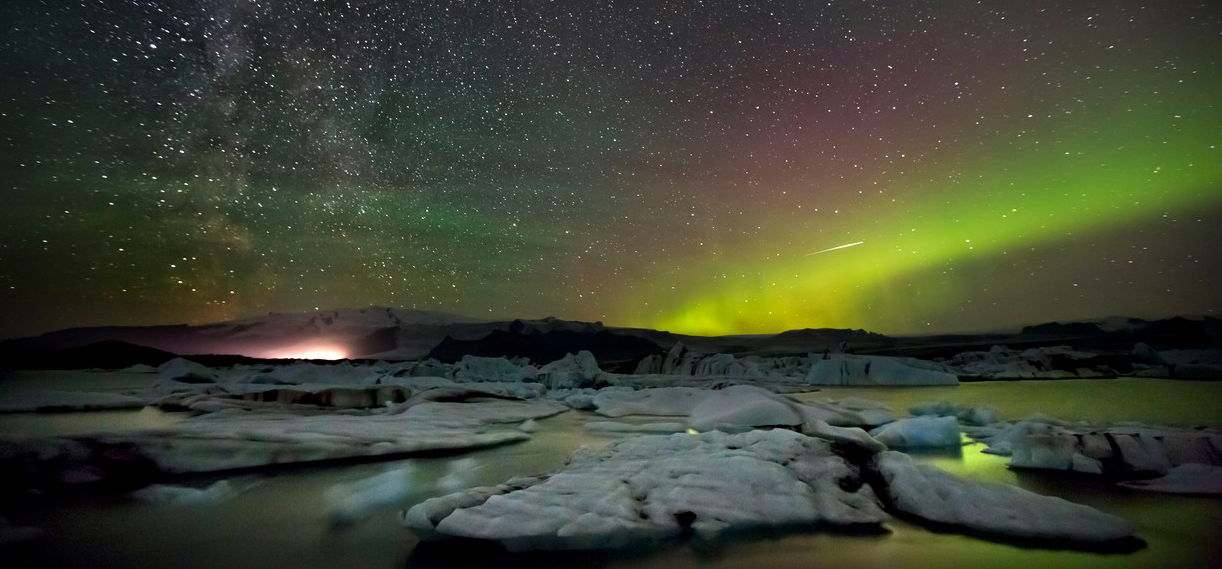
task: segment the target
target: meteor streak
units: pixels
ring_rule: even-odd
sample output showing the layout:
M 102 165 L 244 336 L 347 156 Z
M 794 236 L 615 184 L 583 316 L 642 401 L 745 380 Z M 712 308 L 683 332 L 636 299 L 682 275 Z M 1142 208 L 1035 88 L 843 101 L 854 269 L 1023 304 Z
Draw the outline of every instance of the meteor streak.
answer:
M 850 247 L 863 244 L 865 241 L 860 241 L 826 249 L 809 253 L 805 256 L 810 256 L 828 252 L 836 250 Z

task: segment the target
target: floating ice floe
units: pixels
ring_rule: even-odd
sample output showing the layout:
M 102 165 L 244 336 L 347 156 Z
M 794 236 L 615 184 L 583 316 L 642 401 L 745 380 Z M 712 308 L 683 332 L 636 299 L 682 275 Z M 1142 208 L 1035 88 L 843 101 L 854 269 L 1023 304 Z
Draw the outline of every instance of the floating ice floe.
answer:
M 405 522 L 422 538 L 461 537 L 496 541 L 511 550 L 613 548 L 695 533 L 712 536 L 729 529 L 823 523 L 838 525 L 879 524 L 885 517 L 869 487 L 861 482 L 856 468 L 832 452 L 827 442 L 784 430 L 756 431 L 732 435 L 718 432 L 695 435 L 645 436 L 620 441 L 603 450 L 578 450 L 563 471 L 538 479 L 515 479 L 501 486 L 478 488 L 425 501 L 408 511 Z M 755 492 L 749 500 L 735 500 L 746 492 Z
M 713 391 L 687 387 L 666 387 L 635 390 L 624 387 L 610 387 L 598 391 L 593 400 L 597 413 L 609 417 L 618 417 L 630 415 L 673 416 L 686 416 Z
M 237 493 L 230 482 L 226 480 L 220 480 L 205 488 L 199 488 L 183 486 L 162 484 L 154 484 L 130 493 L 131 497 L 142 502 L 180 506 L 197 506 L 215 504 L 225 500 Z
M 998 408 L 991 405 L 958 405 L 945 401 L 920 404 L 909 408 L 909 413 L 915 416 L 929 416 L 956 417 L 961 424 L 969 426 L 985 426 L 996 423 L 1000 420 Z
M 1222 431 L 1214 429 L 1184 429 L 1133 424 L 1095 425 L 1067 423 L 1047 418 L 1033 418 L 1010 424 L 969 430 L 968 435 L 989 444 L 985 452 L 1011 456 L 1011 465 L 1016 467 L 1075 471 L 1085 473 L 1125 477 L 1157 475 L 1165 474 L 1174 466 L 1191 463 L 1222 466 Z
M 873 457 L 873 467 L 883 482 L 879 491 L 895 510 L 922 519 L 985 534 L 1043 541 L 1095 544 L 1111 542 L 1131 537 L 1134 531 L 1132 525 L 1124 519 L 1055 497 L 1039 495 L 1014 486 L 971 481 L 959 478 L 933 467 L 915 464 L 909 455 L 893 451 L 885 451 Z
M 599 393 L 597 390 L 590 388 L 578 388 L 574 389 L 562 388 L 548 390 L 545 396 L 549 399 L 562 402 L 571 408 L 581 410 L 592 410 L 596 408 L 594 401 L 595 396 Z
M 962 376 L 989 379 L 1052 379 L 1116 377 L 1116 371 L 1096 361 L 1098 354 L 1074 350 L 1068 346 L 1039 347 L 1022 350 L 1014 350 L 1004 346 L 994 346 L 988 351 L 971 351 L 957 354 L 945 363 L 949 369 Z
M 137 408 L 145 406 L 145 400 L 141 398 L 117 393 L 49 390 L 24 390 L 3 393 L 0 397 L 0 412 L 81 411 Z
M 1091 508 L 1008 486 L 970 482 L 930 467 L 916 466 L 907 455 L 858 445 L 859 454 L 837 454 L 832 442 L 780 428 L 733 434 L 718 432 L 633 437 L 602 448 L 577 450 L 564 469 L 549 476 L 512 479 L 499 486 L 480 487 L 427 500 L 406 511 L 405 524 L 424 540 L 459 538 L 493 541 L 512 551 L 622 548 L 692 535 L 712 537 L 728 531 L 763 527 L 877 526 L 887 519 L 883 504 L 910 516 L 976 533 L 1092 546 L 1132 537 L 1133 529 L 1126 521 Z M 831 427 L 829 433 L 841 443 L 855 439 L 841 430 Z
M 1222 494 L 1222 467 L 1211 465 L 1192 463 L 1186 463 L 1172 468 L 1163 476 L 1154 479 L 1126 481 L 1118 482 L 1119 486 L 1131 489 L 1157 492 L 1187 494 Z
M 302 413 L 271 409 L 255 410 L 228 409 L 193 417 L 162 429 L 44 441 L 38 446 L 14 447 L 0 457 L 3 468 L 34 469 L 27 474 L 86 482 L 97 481 L 128 470 L 153 468 L 162 473 L 202 472 L 360 457 L 386 456 L 427 451 L 472 449 L 526 440 L 531 436 L 516 427 L 525 421 L 565 412 L 568 407 L 549 401 L 483 400 L 459 403 L 427 401 L 402 409 Z
M 913 418 L 902 419 L 889 423 L 870 431 L 870 435 L 887 446 L 905 448 L 928 447 L 956 447 L 961 445 L 959 426 L 955 417 L 918 416 Z
M 732 430 L 760 426 L 796 426 L 810 420 L 821 420 L 836 426 L 875 426 L 894 421 L 895 417 L 887 406 L 875 402 L 854 398 L 832 401 L 801 403 L 759 387 L 744 385 L 735 385 L 720 389 L 699 389 L 688 387 L 670 387 L 633 390 L 623 387 L 613 387 L 599 390 L 592 400 L 598 414 L 611 417 L 634 415 L 659 416 L 688 416 L 690 425 L 700 431 L 725 427 Z
M 333 528 L 352 524 L 379 510 L 392 509 L 405 507 L 414 485 L 415 468 L 409 465 L 387 470 L 381 473 L 354 481 L 333 485 L 324 492 L 326 518 Z
M 1135 365 L 1134 375 L 1138 377 L 1190 379 L 1196 380 L 1222 378 L 1222 349 L 1183 349 L 1156 351 L 1147 344 L 1141 343 L 1134 346 L 1133 356 L 1145 360 L 1143 365 Z
M 466 355 L 461 358 L 454 368 L 454 380 L 462 382 L 534 382 L 537 378 L 539 370 L 521 358 L 512 360 L 501 357 L 485 357 Z
M 41 529 L 36 527 L 15 525 L 10 523 L 6 518 L 0 517 L 0 546 L 7 546 L 19 544 L 31 541 L 41 537 L 46 533 Z
M 713 391 L 698 402 L 688 414 L 688 423 L 691 428 L 700 431 L 715 430 L 748 430 L 755 427 L 766 427 L 777 426 L 796 427 L 802 424 L 805 420 L 797 403 L 762 388 L 745 385 L 737 385 Z
M 588 431 L 606 433 L 674 433 L 685 432 L 688 428 L 685 424 L 676 422 L 655 422 L 638 424 L 608 421 L 592 421 L 584 424 L 584 428 Z
M 846 399 L 805 402 L 799 408 L 806 420 L 821 420 L 831 425 L 840 426 L 873 427 L 894 421 L 895 417 L 890 408 L 883 404 L 873 401 L 851 397 Z
M 812 385 L 839 386 L 902 385 L 958 385 L 958 377 L 937 363 L 913 358 L 842 354 L 811 354 L 811 366 L 805 379 Z
M 568 354 L 563 358 L 542 366 L 539 370 L 538 377 L 540 381 L 550 389 L 562 389 L 585 388 L 593 387 L 606 375 L 600 368 L 597 361 L 591 352 L 583 350 L 575 354 Z

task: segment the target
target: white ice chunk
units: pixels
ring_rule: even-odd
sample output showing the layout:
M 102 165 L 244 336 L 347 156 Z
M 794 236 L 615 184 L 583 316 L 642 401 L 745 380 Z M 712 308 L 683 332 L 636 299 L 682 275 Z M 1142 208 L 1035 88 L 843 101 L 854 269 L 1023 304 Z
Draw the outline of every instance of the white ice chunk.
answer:
M 69 410 L 79 411 L 90 410 L 137 408 L 144 406 L 145 401 L 140 398 L 116 393 L 75 391 L 43 390 L 24 390 L 3 393 L 0 397 L 0 412 L 23 412 Z
M 620 441 L 600 450 L 587 449 L 575 453 L 564 470 L 543 479 L 519 481 L 493 488 L 482 488 L 429 500 L 410 509 L 404 519 L 421 538 L 460 537 L 497 541 L 511 550 L 611 548 L 691 532 L 710 536 L 729 529 L 800 524 L 876 524 L 885 518 L 868 486 L 861 484 L 856 469 L 831 452 L 829 443 L 786 430 L 754 431 L 732 435 L 714 431 L 697 435 L 643 436 Z
M 563 358 L 544 365 L 539 370 L 539 380 L 551 389 L 564 388 L 586 388 L 594 386 L 605 374 L 600 368 L 596 359 L 592 353 L 586 350 L 582 350 L 576 354 L 568 354 Z
M 850 385 L 958 385 L 957 375 L 948 372 L 937 363 L 911 358 L 842 354 L 810 354 L 811 366 L 806 377 L 811 385 L 843 386 Z
M 687 428 L 683 423 L 673 422 L 655 422 L 638 424 L 607 421 L 594 421 L 585 423 L 584 428 L 591 432 L 614 433 L 672 433 L 685 432 Z
M 1188 494 L 1222 494 L 1222 467 L 1210 465 L 1191 463 L 1187 463 L 1171 468 L 1166 475 L 1155 479 L 1118 482 L 1119 486 L 1132 489 L 1158 492 Z
M 44 535 L 44 531 L 36 527 L 13 525 L 6 518 L 0 517 L 0 547 L 14 545 L 34 540 Z
M 915 416 L 947 416 L 956 417 L 963 425 L 978 426 L 985 426 L 999 422 L 999 411 L 995 406 L 987 405 L 972 406 L 968 405 L 959 405 L 944 401 L 938 402 L 921 404 L 910 408 L 909 412 Z
M 158 382 L 173 381 L 185 383 L 212 383 L 218 379 L 219 374 L 210 368 L 183 358 L 174 358 L 158 367 Z
M 476 458 L 466 457 L 449 463 L 445 474 L 437 480 L 436 489 L 443 493 L 452 493 L 472 486 L 476 476 L 476 472 L 480 467 L 480 463 Z
M 326 517 L 333 526 L 347 525 L 363 519 L 375 511 L 405 507 L 412 491 L 415 468 L 409 465 L 390 470 L 352 482 L 333 485 L 324 492 Z
M 526 362 L 499 357 L 482 357 L 470 355 L 465 355 L 456 365 L 454 371 L 454 380 L 461 382 L 532 382 L 536 380 L 538 373 L 538 369 Z
M 887 451 L 874 456 L 875 468 L 884 481 L 886 496 L 897 510 L 930 521 L 962 527 L 982 533 L 1029 539 L 1089 543 L 1105 543 L 1133 536 L 1133 527 L 1124 519 L 1055 497 L 1043 496 L 1013 486 L 978 482 L 962 479 L 932 467 L 915 464 L 909 456 L 895 451 Z
M 913 418 L 903 419 L 879 427 L 871 431 L 870 435 L 882 443 L 891 447 L 952 447 L 961 445 L 960 433 L 958 423 L 955 417 L 918 416 Z
M 205 488 L 197 488 L 172 485 L 154 484 L 130 493 L 131 497 L 143 502 L 181 506 L 196 506 L 214 504 L 230 498 L 236 493 L 231 483 L 226 480 L 220 480 Z
M 593 400 L 597 413 L 611 417 L 619 417 L 629 415 L 686 416 L 702 401 L 714 391 L 687 387 L 667 387 L 636 390 L 620 387 L 612 387 L 600 390 Z
M 803 423 L 803 417 L 796 403 L 776 394 L 761 388 L 747 385 L 737 385 L 714 391 L 694 406 L 689 415 L 688 422 L 689 426 L 699 431 L 706 431 L 715 429 L 728 430 L 740 430 L 766 426 L 797 426 Z

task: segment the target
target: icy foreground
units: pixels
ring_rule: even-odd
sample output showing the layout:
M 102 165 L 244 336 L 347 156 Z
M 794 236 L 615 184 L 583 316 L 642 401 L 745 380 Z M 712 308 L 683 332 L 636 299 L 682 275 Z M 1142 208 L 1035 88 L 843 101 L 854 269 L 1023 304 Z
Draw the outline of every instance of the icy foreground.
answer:
M 116 393 L 48 390 L 31 390 L 5 394 L 0 400 L 0 412 L 6 413 L 13 412 L 60 411 L 64 410 L 83 411 L 137 408 L 144 406 L 145 402 L 140 398 Z
M 1009 487 L 973 483 L 929 467 L 915 467 L 904 454 L 856 446 L 842 438 L 836 443 L 782 429 L 729 434 L 715 431 L 696 435 L 643 436 L 620 441 L 602 450 L 578 450 L 563 470 L 546 477 L 513 479 L 499 486 L 476 488 L 428 500 L 408 510 L 404 523 L 423 539 L 467 538 L 493 541 L 512 551 L 620 548 L 693 534 L 709 538 L 728 531 L 768 527 L 877 526 L 887 519 L 884 503 L 902 513 L 975 532 L 1085 544 L 1105 543 L 1133 536 L 1131 527 L 1123 520 L 1087 507 Z
M 695 532 L 709 537 L 725 530 L 764 526 L 808 525 L 822 522 L 834 525 L 879 524 L 885 517 L 869 486 L 864 485 L 856 468 L 832 452 L 828 442 L 784 430 L 754 431 L 733 435 L 713 431 L 699 435 L 645 436 L 620 441 L 601 451 L 578 450 L 564 470 L 542 479 L 517 479 L 495 488 L 479 488 L 432 499 L 412 508 L 406 515 L 407 524 L 423 538 L 460 537 L 494 540 L 515 551 L 621 547 Z M 753 497 L 749 500 L 734 499 L 746 493 Z
M 1184 494 L 1208 494 L 1217 495 L 1222 494 L 1222 467 L 1195 463 L 1186 463 L 1170 469 L 1166 475 L 1154 479 L 1126 481 L 1117 484 L 1122 487 L 1131 489 L 1158 492 Z
M 1222 431 L 1215 429 L 1184 429 L 1136 424 L 1096 425 L 1066 422 L 1044 417 L 1038 417 L 1011 423 L 1002 423 L 988 427 L 968 429 L 968 435 L 989 445 L 985 452 L 1011 457 L 1011 465 L 1015 467 L 1073 471 L 1090 474 L 1101 474 L 1119 478 L 1144 477 L 1167 474 L 1172 467 L 1187 464 L 1222 466 Z
M 307 412 L 279 409 L 226 409 L 193 417 L 164 429 L 43 440 L 9 441 L 0 446 L 0 472 L 18 472 L 21 480 L 38 481 L 38 485 L 70 485 L 174 474 L 215 471 L 352 458 L 383 457 L 416 452 L 466 450 L 528 440 L 531 435 L 520 428 L 525 421 L 562 413 L 568 408 L 548 400 L 503 401 L 483 399 L 463 402 L 422 401 L 408 406 L 361 412 Z
M 871 431 L 871 435 L 885 445 L 904 448 L 937 447 L 953 447 L 962 445 L 958 422 L 954 417 L 942 417 L 920 416 L 889 423 Z
M 874 456 L 874 469 L 883 480 L 882 493 L 897 511 L 930 521 L 954 526 L 981 533 L 1027 539 L 1089 543 L 1102 543 L 1133 536 L 1133 527 L 1127 521 L 1091 508 L 1055 497 L 1041 496 L 1013 486 L 967 481 L 930 466 L 916 465 L 908 455 L 893 451 L 887 451 Z
M 291 463 L 427 451 L 472 449 L 528 439 L 530 435 L 512 427 L 526 420 L 550 416 L 565 411 L 564 407 L 548 401 L 483 401 L 459 403 L 427 402 L 413 406 L 401 412 L 303 415 L 278 411 L 223 411 L 195 417 L 166 430 L 125 438 L 135 444 L 165 472 L 198 472 Z

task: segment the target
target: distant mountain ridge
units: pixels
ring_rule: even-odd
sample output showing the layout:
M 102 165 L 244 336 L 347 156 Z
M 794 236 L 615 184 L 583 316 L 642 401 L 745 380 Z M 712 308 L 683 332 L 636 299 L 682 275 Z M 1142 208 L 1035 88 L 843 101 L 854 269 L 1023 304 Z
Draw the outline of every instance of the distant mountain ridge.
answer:
M 602 358 L 617 361 L 652 351 L 662 353 L 678 342 L 697 352 L 774 356 L 833 351 L 934 357 L 1001 344 L 1020 347 L 1066 344 L 1114 352 L 1129 351 L 1139 341 L 1161 349 L 1222 347 L 1222 326 L 1215 317 L 1154 319 L 1119 318 L 1077 322 L 1052 322 L 1024 327 L 1019 333 L 941 335 L 917 337 L 894 337 L 858 329 L 802 329 L 767 335 L 701 337 L 640 328 L 605 327 L 601 322 L 566 321 L 555 318 L 492 321 L 432 311 L 377 307 L 296 313 L 279 313 L 203 325 L 121 326 L 73 328 L 0 343 L 0 356 L 32 351 L 47 353 L 112 341 L 183 355 L 230 354 L 258 358 L 310 358 L 322 353 L 351 358 L 399 360 L 431 356 L 450 359 L 469 354 L 525 356 L 534 359 L 554 356 L 561 350 L 587 349 L 604 352 Z M 88 354 L 105 362 L 104 351 L 96 347 L 74 354 L 74 362 Z

